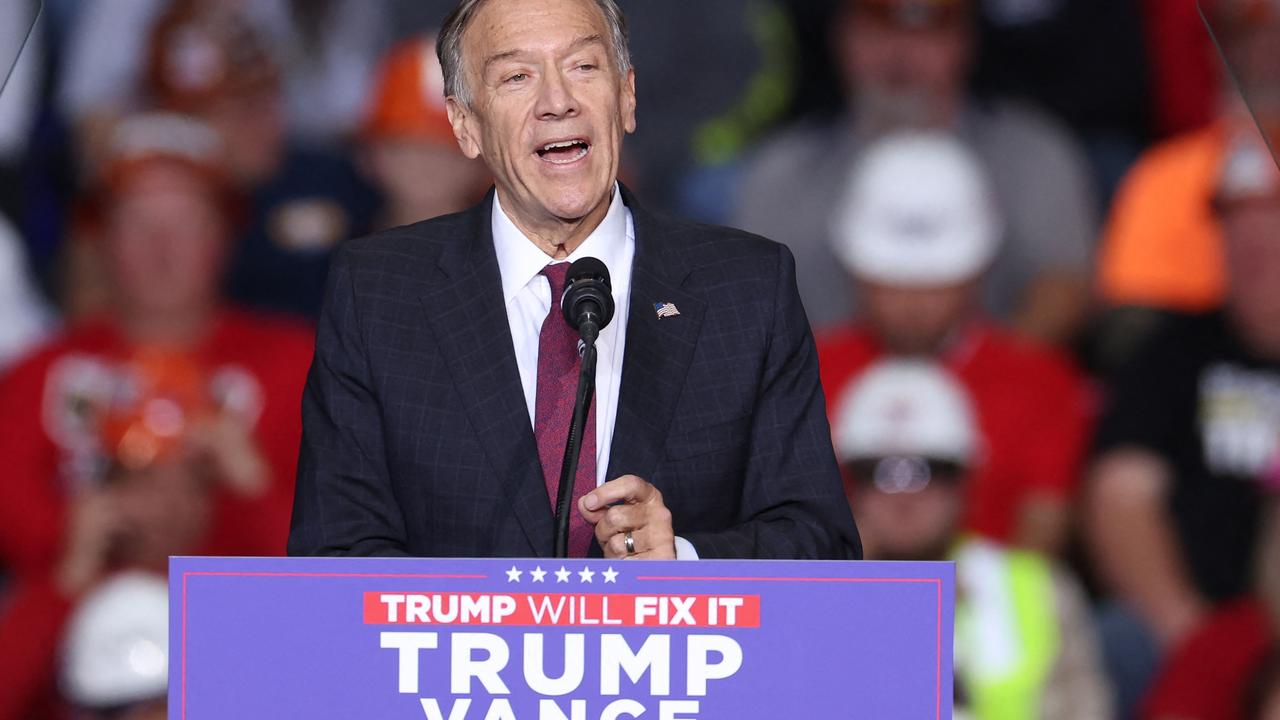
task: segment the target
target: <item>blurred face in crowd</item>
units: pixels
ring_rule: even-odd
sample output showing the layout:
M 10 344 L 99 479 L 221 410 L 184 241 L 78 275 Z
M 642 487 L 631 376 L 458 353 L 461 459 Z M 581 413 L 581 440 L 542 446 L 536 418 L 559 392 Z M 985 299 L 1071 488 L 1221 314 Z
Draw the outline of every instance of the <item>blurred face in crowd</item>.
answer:
M 84 718 L 101 718 L 101 720 L 167 720 L 167 703 L 162 701 L 158 701 L 129 708 L 121 712 L 104 715 L 85 714 Z
M 1228 281 L 1228 312 L 1236 327 L 1254 351 L 1274 359 L 1280 359 L 1280 196 L 1230 202 L 1219 211 L 1224 234 Z
M 106 251 L 121 309 L 127 316 L 172 317 L 201 312 L 217 302 L 219 283 L 226 250 L 228 229 L 221 205 L 211 183 L 192 170 L 175 163 L 152 162 L 135 171 L 112 195 L 107 217 Z
M 972 48 L 971 30 L 968 21 L 957 19 L 941 24 L 915 28 L 902 26 L 869 11 L 855 9 L 847 13 L 839 31 L 838 49 L 843 71 L 859 121 L 883 130 L 905 127 L 928 128 L 948 126 L 955 121 L 969 72 Z
M 919 491 L 888 492 L 877 485 L 873 478 L 847 471 L 851 478 L 849 496 L 868 559 L 898 561 L 920 561 L 944 558 L 960 526 L 964 502 L 962 477 L 932 477 Z M 919 459 L 895 459 L 886 462 L 913 463 Z
M 124 715 L 120 720 L 167 720 L 167 707 L 165 702 L 158 702 L 131 710 Z
M 225 165 L 236 181 L 246 186 L 252 186 L 266 181 L 276 174 L 282 163 L 285 147 L 285 123 L 283 101 L 278 87 L 272 84 L 226 93 L 207 102 L 197 115 L 224 138 Z
M 113 712 L 109 715 L 96 715 L 88 714 L 82 716 L 87 718 L 98 717 L 102 720 L 166 720 L 169 716 L 168 702 L 157 701 L 134 707 L 129 707 L 127 711 Z
M 368 159 L 376 182 L 387 198 L 389 217 L 383 218 L 391 225 L 401 225 L 463 210 L 475 203 L 489 186 L 490 178 L 484 165 L 459 153 L 457 148 L 411 139 L 380 139 L 369 144 Z
M 862 318 L 889 352 L 902 355 L 933 355 L 940 351 L 951 336 L 974 312 L 977 294 L 977 281 L 934 287 L 906 287 L 861 280 L 856 284 Z
M 607 20 L 594 0 L 492 0 L 482 6 L 468 27 L 462 42 L 463 61 L 462 74 L 473 101 L 465 107 L 451 97 L 448 112 L 465 154 L 483 158 L 496 182 L 504 210 L 541 245 L 552 244 L 559 248 L 542 247 L 554 255 L 566 254 L 561 236 L 566 226 L 588 226 L 588 231 L 605 215 L 618 172 L 623 137 L 636 129 L 634 73 L 621 74 L 615 64 Z

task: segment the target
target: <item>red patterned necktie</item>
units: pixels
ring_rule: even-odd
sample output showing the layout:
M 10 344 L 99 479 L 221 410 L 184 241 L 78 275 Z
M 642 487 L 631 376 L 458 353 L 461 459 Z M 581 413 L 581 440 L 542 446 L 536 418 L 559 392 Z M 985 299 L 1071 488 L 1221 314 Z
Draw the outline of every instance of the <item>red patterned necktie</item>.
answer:
M 549 264 L 542 273 L 551 282 L 551 308 L 541 327 L 539 346 L 537 384 L 535 402 L 535 436 L 548 495 L 554 512 L 561 469 L 576 396 L 581 359 L 578 351 L 579 335 L 564 319 L 560 307 L 560 299 L 564 292 L 569 263 Z M 593 398 L 583 435 L 580 458 L 574 485 L 570 524 L 569 551 L 571 557 L 585 557 L 594 533 L 577 509 L 579 498 L 596 487 L 596 448 L 595 403 Z

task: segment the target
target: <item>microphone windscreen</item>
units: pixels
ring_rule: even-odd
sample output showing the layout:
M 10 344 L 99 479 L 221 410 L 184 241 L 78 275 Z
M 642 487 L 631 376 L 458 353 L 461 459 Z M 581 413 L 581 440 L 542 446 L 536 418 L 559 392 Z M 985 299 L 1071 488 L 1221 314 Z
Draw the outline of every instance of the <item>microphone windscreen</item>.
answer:
M 598 259 L 593 257 L 584 257 L 574 262 L 568 270 L 566 284 L 567 286 L 581 280 L 592 279 L 603 282 L 606 287 L 611 287 L 610 275 L 606 265 Z
M 607 326 L 613 318 L 614 304 L 609 272 L 605 264 L 597 258 L 585 257 L 574 262 L 567 271 L 565 292 L 560 301 L 565 320 L 574 328 L 583 331 L 583 321 L 588 318 L 592 321 L 587 327 L 594 327 L 596 332 Z M 593 336 L 588 342 L 594 342 Z

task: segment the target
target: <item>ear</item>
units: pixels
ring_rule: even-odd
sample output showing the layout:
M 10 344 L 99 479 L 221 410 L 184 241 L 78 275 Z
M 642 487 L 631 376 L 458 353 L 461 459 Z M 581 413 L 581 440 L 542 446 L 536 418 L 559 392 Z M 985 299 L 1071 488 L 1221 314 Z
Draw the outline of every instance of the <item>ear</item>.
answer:
M 456 139 L 463 154 L 470 159 L 477 159 L 481 154 L 481 146 L 479 142 L 479 131 L 474 113 L 453 96 L 449 96 L 446 100 L 446 110 Z
M 629 70 L 623 84 L 621 110 L 625 133 L 634 133 L 637 127 L 636 113 L 637 107 L 636 84 L 635 85 L 636 76 L 634 68 Z

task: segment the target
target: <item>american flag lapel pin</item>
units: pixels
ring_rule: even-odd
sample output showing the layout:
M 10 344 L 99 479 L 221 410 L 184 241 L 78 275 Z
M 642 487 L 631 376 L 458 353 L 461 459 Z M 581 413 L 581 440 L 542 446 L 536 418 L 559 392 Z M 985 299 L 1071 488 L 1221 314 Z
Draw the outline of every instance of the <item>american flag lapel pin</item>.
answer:
M 654 304 L 654 307 L 658 318 L 661 319 L 675 317 L 681 315 L 675 304 L 667 302 L 665 303 L 659 302 Z

